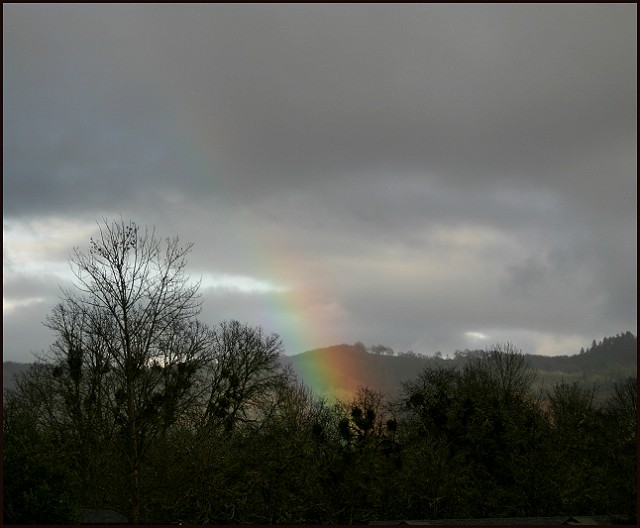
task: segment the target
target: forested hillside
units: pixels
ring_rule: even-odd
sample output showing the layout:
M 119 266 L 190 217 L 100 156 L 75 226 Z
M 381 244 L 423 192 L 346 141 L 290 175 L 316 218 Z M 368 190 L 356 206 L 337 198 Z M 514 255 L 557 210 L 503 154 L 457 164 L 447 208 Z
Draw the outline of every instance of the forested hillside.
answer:
M 311 351 L 282 359 L 291 364 L 301 381 L 310 385 L 321 395 L 331 398 L 338 396 L 352 397 L 360 386 L 370 387 L 392 397 L 400 393 L 403 382 L 413 379 L 418 372 L 426 368 L 451 367 L 461 369 L 468 359 L 483 352 L 479 350 L 456 351 L 452 358 L 419 355 L 411 352 L 395 354 L 390 348 L 379 346 L 371 347 L 367 350 L 361 343 L 353 345 L 340 345 Z M 532 387 L 544 392 L 559 381 L 576 382 L 589 389 L 594 388 L 597 399 L 604 399 L 613 389 L 615 382 L 637 373 L 637 338 L 629 331 L 593 343 L 591 347 L 582 350 L 571 356 L 541 356 L 526 354 L 527 359 L 536 373 Z M 385 353 L 376 353 L 383 349 Z
M 594 341 L 588 349 L 582 349 L 577 355 L 548 357 L 531 355 L 527 356 L 532 367 L 538 372 L 538 384 L 548 387 L 563 380 L 569 382 L 575 381 L 586 387 L 594 387 L 597 396 L 601 399 L 612 393 L 615 382 L 629 376 L 635 376 L 637 372 L 637 358 L 638 354 L 637 337 L 627 332 L 606 338 L 599 342 Z

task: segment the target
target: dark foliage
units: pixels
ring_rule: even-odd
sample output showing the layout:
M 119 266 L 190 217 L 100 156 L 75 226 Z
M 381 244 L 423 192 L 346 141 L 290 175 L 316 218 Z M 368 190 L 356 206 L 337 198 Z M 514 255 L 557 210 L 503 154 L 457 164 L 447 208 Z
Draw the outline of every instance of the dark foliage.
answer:
M 73 482 L 69 471 L 55 454 L 42 448 L 47 444 L 37 426 L 33 410 L 19 402 L 15 394 L 4 393 L 3 416 L 3 524 L 61 524 L 72 523 L 77 520 L 74 499 L 70 492 Z
M 565 515 L 609 515 L 613 522 L 636 520 L 636 378 L 620 381 L 606 403 L 595 402 L 593 389 L 561 381 L 537 399 L 531 389 L 533 371 L 514 348 L 499 348 L 468 360 L 464 369 L 446 368 L 425 369 L 405 385 L 403 396 L 389 402 L 377 391 L 362 387 L 353 401 L 331 404 L 319 399 L 284 371 L 277 376 L 275 356 L 252 371 L 253 385 L 263 387 L 262 398 L 253 392 L 241 406 L 221 407 L 234 416 L 232 428 L 223 420 L 207 420 L 207 409 L 211 402 L 210 372 L 197 373 L 194 379 L 209 380 L 205 397 L 180 421 L 168 421 L 163 433 L 149 440 L 141 483 L 141 518 L 148 522 L 295 524 L 352 524 L 384 519 L 425 518 L 539 517 Z M 27 381 L 50 382 L 49 390 L 55 390 L 53 368 L 39 367 L 23 378 L 17 391 L 6 393 L 4 423 L 5 447 L 5 523 L 73 522 L 78 507 L 109 508 L 125 512 L 128 503 L 126 471 L 117 471 L 121 449 L 101 439 L 98 450 L 78 453 L 73 442 L 46 420 L 36 419 L 49 406 Z M 82 471 L 82 463 L 100 473 L 92 478 Z M 225 399 L 235 380 L 218 394 Z

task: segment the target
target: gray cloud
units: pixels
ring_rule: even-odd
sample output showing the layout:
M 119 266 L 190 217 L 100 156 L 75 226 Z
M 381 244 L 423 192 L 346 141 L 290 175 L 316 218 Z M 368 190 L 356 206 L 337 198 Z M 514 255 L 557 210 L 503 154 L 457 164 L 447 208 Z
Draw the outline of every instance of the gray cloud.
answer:
M 451 349 L 469 344 L 466 332 L 520 336 L 531 347 L 597 338 L 636 326 L 636 8 L 631 5 L 257 5 L 130 5 L 32 6 L 4 5 L 4 215 L 7 225 L 69 225 L 90 226 L 103 215 L 131 217 L 197 243 L 191 261 L 195 273 L 228 273 L 291 285 L 294 291 L 314 290 L 299 306 L 298 318 L 313 317 L 334 329 L 325 338 Z M 231 313 L 232 306 L 247 317 L 273 300 L 251 295 L 207 293 L 210 318 Z M 30 296 L 36 282 L 5 273 L 5 290 L 16 298 Z M 292 309 L 273 310 L 271 321 L 285 328 L 299 324 Z M 60 261 L 79 237 L 56 249 L 30 258 Z M 30 324 L 22 319 L 8 330 L 16 335 Z M 17 310 L 4 318 L 17 321 Z

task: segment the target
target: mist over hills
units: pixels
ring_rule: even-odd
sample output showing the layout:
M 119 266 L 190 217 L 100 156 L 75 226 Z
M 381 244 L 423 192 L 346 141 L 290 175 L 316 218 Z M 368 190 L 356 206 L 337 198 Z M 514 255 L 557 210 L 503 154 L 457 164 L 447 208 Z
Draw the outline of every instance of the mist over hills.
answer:
M 397 395 L 402 387 L 402 383 L 414 379 L 424 368 L 450 367 L 461 368 L 467 359 L 480 351 L 478 350 L 456 351 L 451 358 L 420 355 L 412 352 L 396 353 L 390 348 L 380 345 L 365 347 L 362 343 L 337 345 L 313 350 L 293 356 L 282 357 L 283 365 L 291 365 L 299 380 L 311 387 L 319 396 L 349 400 L 360 386 L 370 387 L 390 397 Z M 616 381 L 637 374 L 637 337 L 628 332 L 606 338 L 599 342 L 594 341 L 590 347 L 569 356 L 544 356 L 524 354 L 537 373 L 533 388 L 543 390 L 562 380 L 569 382 L 576 381 L 588 387 L 595 386 L 597 399 L 604 398 L 612 389 Z M 3 362 L 3 388 L 13 388 L 15 375 L 28 370 L 30 363 Z

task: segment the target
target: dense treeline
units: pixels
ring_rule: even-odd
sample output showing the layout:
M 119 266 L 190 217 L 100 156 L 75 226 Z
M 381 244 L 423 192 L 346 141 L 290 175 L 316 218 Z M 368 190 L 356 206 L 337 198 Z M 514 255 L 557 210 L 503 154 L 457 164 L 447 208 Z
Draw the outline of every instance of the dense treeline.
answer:
M 261 387 L 258 395 L 249 390 L 229 404 L 231 391 L 224 389 L 215 397 L 215 412 L 196 404 L 170 425 L 159 413 L 153 421 L 159 432 L 146 440 L 141 472 L 140 522 L 166 523 L 180 520 L 187 523 L 352 523 L 383 519 L 574 515 L 612 515 L 622 520 L 633 520 L 636 510 L 636 380 L 631 378 L 617 385 L 614 395 L 603 405 L 594 405 L 593 393 L 576 384 L 560 383 L 541 401 L 529 391 L 533 373 L 519 353 L 506 346 L 472 359 L 463 370 L 427 369 L 405 385 L 404 396 L 388 403 L 377 392 L 363 388 L 352 402 L 332 404 L 318 400 L 285 372 L 277 371 L 275 355 L 256 370 L 245 387 Z M 130 511 L 131 501 L 125 455 L 126 433 L 115 416 L 86 423 L 91 407 L 83 390 L 76 400 L 70 365 L 36 365 L 15 390 L 4 396 L 4 514 L 6 523 L 73 522 L 78 507 Z M 77 405 L 82 416 L 72 416 Z
M 107 509 L 125 512 L 133 523 L 229 523 L 345 524 L 387 519 L 610 514 L 619 520 L 634 521 L 636 508 L 636 378 L 619 382 L 607 402 L 595 402 L 593 392 L 576 383 L 559 382 L 543 396 L 533 389 L 534 372 L 524 355 L 507 343 L 468 357 L 462 369 L 428 367 L 404 384 L 402 394 L 390 401 L 372 389 L 362 388 L 351 402 L 328 402 L 313 395 L 279 360 L 284 352 L 279 338 L 233 320 L 210 328 L 198 321 L 198 290 L 183 274 L 186 250 L 174 239 L 161 244 L 153 234 L 124 223 L 105 224 L 87 254 L 75 252 L 78 291 L 68 292 L 46 321 L 57 337 L 48 354 L 3 395 L 4 523 L 75 523 L 80 508 Z

